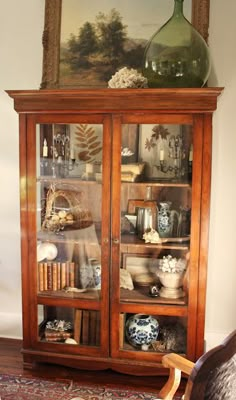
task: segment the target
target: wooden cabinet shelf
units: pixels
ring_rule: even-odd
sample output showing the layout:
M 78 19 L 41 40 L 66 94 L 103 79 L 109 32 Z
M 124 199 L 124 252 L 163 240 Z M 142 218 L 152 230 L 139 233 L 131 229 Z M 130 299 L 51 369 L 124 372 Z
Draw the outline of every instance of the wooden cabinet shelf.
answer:
M 100 296 L 100 292 L 95 290 L 87 290 L 83 292 L 70 292 L 64 291 L 45 291 L 38 293 L 38 299 L 44 298 L 44 302 L 49 300 L 50 299 L 55 299 L 55 298 L 64 300 L 65 299 L 70 299 L 89 300 L 98 301 L 98 300 Z
M 152 253 L 158 252 L 162 249 L 189 250 L 189 242 L 190 238 L 189 237 L 185 238 L 178 238 L 164 239 L 159 243 L 144 243 L 144 241 L 138 238 L 137 235 L 122 235 L 121 240 L 121 246 L 122 252 L 127 253 L 138 253 L 136 254 L 142 253 L 140 254 L 145 253 L 151 250 L 152 250 Z
M 152 304 L 159 305 L 157 304 L 172 305 L 177 305 L 186 306 L 187 304 L 187 300 L 186 296 L 176 299 L 164 298 L 159 296 L 157 297 L 150 296 L 149 289 L 148 285 L 147 287 L 143 287 L 135 288 L 137 289 L 131 291 L 126 289 L 121 289 L 120 301 L 126 303 L 133 303 Z
M 15 109 L 19 114 L 20 138 L 22 261 L 23 325 L 23 357 L 26 368 L 38 361 L 88 369 L 113 369 L 122 373 L 163 374 L 161 359 L 166 352 L 175 351 L 194 361 L 200 357 L 204 349 L 204 333 L 210 193 L 212 118 L 222 88 L 182 89 L 105 89 L 8 91 L 9 96 L 13 98 Z M 149 233 L 150 242 L 145 242 L 143 234 Z M 175 285 L 170 279 L 178 277 L 178 281 Z M 150 329 L 148 320 L 155 321 Z M 153 330 L 153 337 L 147 329 Z M 131 329 L 134 320 L 136 325 Z
M 90 185 L 94 185 L 101 186 L 101 183 L 94 180 L 84 180 L 79 177 L 56 178 L 51 176 L 39 176 L 41 177 L 37 177 L 37 182 L 42 182 L 50 184 L 60 184 L 67 185 L 65 184 L 71 185 L 71 184 L 76 186 L 81 185 L 86 185 L 84 186 Z

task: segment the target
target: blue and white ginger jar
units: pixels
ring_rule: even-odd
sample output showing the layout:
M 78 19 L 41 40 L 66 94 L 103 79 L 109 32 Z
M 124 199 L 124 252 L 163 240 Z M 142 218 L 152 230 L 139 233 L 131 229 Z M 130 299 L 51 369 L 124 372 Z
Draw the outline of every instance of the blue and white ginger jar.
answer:
M 128 318 L 126 322 L 126 337 L 130 344 L 136 347 L 149 344 L 153 341 L 157 339 L 159 332 L 159 323 L 156 319 L 149 315 L 135 314 Z

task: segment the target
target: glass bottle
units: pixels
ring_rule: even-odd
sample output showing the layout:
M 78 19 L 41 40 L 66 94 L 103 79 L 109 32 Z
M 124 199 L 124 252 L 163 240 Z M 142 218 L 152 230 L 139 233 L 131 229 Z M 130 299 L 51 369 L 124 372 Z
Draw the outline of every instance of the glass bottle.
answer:
M 192 25 L 184 16 L 183 11 L 183 0 L 174 0 L 174 11 L 172 16 L 150 39 L 145 49 L 143 65 L 143 74 L 148 80 L 148 85 L 150 88 L 159 87 L 203 87 L 207 80 L 210 72 L 211 63 L 208 46 L 202 37 Z

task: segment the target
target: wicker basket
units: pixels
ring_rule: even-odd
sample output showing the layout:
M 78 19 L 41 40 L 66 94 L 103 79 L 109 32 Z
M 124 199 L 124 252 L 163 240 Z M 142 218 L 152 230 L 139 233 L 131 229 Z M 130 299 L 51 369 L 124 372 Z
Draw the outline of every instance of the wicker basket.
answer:
M 72 229 L 81 229 L 85 228 L 89 226 L 93 223 L 92 218 L 91 212 L 87 209 L 82 206 L 81 201 L 81 197 L 82 193 L 69 190 L 53 190 L 49 189 L 47 195 L 46 204 L 46 208 L 45 217 L 42 226 L 43 230 L 56 232 L 61 230 Z

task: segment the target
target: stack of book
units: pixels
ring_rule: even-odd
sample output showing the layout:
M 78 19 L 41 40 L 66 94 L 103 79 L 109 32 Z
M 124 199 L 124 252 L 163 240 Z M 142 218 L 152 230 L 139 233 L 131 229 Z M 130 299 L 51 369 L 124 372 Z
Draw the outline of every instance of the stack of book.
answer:
M 38 289 L 40 292 L 45 291 L 55 291 L 64 289 L 66 287 L 75 287 L 76 283 L 75 282 L 75 263 L 67 261 L 68 262 L 38 262 Z
M 65 341 L 68 338 L 72 337 L 72 332 L 68 331 L 58 331 L 46 328 L 45 331 L 45 337 L 46 341 L 55 342 L 61 341 Z
M 100 344 L 100 312 L 95 310 L 85 310 L 75 309 L 74 328 L 74 338 L 78 344 L 97 346 L 101 345 Z

